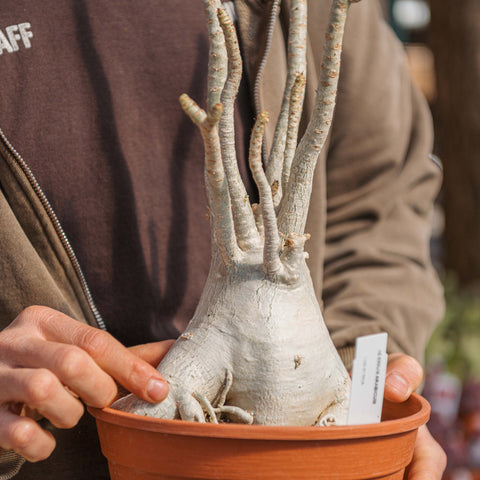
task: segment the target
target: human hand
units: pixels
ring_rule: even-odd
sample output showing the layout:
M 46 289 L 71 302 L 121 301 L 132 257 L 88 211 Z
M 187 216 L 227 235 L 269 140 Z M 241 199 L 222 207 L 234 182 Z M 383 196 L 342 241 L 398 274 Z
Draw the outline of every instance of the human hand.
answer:
M 413 454 L 412 461 L 406 470 L 404 479 L 409 480 L 441 480 L 444 471 L 446 466 L 446 455 L 440 446 L 433 438 L 425 425 L 419 428 Z M 385 387 L 385 399 L 394 402 L 402 402 L 408 399 L 411 394 L 421 383 L 423 376 L 423 370 L 420 364 L 413 358 L 403 354 L 398 353 L 389 355 L 387 369 Z
M 82 401 L 91 406 L 102 408 L 108 406 L 117 396 L 117 386 L 115 380 L 136 395 L 147 401 L 155 403 L 164 399 L 168 393 L 168 385 L 151 364 L 158 363 L 171 345 L 171 341 L 149 344 L 128 349 L 106 332 L 83 324 L 59 312 L 46 307 L 34 306 L 26 309 L 5 329 L 0 334 L 0 449 L 12 449 L 30 461 L 38 461 L 47 458 L 55 447 L 55 440 L 49 432 L 44 430 L 31 417 L 44 416 L 57 428 L 73 428 L 85 412 Z

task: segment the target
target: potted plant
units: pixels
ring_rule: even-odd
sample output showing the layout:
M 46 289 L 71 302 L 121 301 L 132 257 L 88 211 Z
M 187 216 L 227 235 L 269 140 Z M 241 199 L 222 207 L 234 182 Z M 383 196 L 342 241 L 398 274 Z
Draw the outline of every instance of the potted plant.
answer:
M 90 409 L 97 419 L 102 448 L 110 463 L 112 478 L 263 478 L 400 478 L 411 457 L 416 428 L 428 418 L 428 405 L 416 395 L 403 405 L 386 404 L 384 421 L 377 425 L 346 426 L 351 380 L 330 338 L 314 292 L 303 246 L 310 236 L 304 232 L 316 160 L 325 143 L 332 120 L 339 75 L 342 38 L 348 9 L 353 0 L 333 0 L 314 112 L 305 133 L 297 146 L 297 139 L 304 94 L 306 59 L 306 0 L 293 0 L 290 18 L 288 52 L 289 65 L 284 97 L 266 170 L 262 165 L 262 140 L 269 113 L 260 112 L 252 132 L 249 155 L 250 168 L 259 191 L 260 205 L 250 205 L 237 168 L 233 128 L 233 107 L 241 76 L 242 63 L 234 26 L 218 0 L 205 0 L 210 46 L 208 98 L 206 112 L 185 94 L 180 97 L 181 107 L 199 127 L 205 146 L 206 184 L 212 232 L 212 262 L 209 276 L 193 319 L 157 368 L 171 385 L 167 399 L 154 406 L 129 394 L 104 411 Z M 395 448 L 388 456 L 387 446 Z M 369 467 L 364 473 L 359 466 Z

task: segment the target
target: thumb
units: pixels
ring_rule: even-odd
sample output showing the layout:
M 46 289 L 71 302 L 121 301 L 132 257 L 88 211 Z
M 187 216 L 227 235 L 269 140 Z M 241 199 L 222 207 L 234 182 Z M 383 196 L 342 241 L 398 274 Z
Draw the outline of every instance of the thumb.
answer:
M 131 352 L 156 368 L 171 347 L 176 340 L 170 339 L 172 340 L 167 340 L 138 345 L 129 348 L 130 352 Z
M 423 370 L 419 362 L 412 357 L 404 354 L 397 353 L 389 355 L 387 367 L 385 386 L 385 399 L 395 402 L 402 402 L 408 399 L 412 392 L 420 386 L 423 376 Z

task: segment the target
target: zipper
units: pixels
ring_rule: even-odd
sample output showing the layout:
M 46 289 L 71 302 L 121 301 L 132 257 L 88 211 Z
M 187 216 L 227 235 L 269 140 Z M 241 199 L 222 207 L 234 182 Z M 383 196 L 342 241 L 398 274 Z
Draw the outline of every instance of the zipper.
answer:
M 281 0 L 274 0 L 272 6 L 269 17 L 267 27 L 266 39 L 264 52 L 260 62 L 254 84 L 254 101 L 256 113 L 257 117 L 260 112 L 260 84 L 266 64 L 272 41 L 274 29 L 280 6 Z
M 260 84 L 266 64 L 268 56 L 271 46 L 276 19 L 279 11 L 281 0 L 274 0 L 272 6 L 268 20 L 265 47 L 257 72 L 253 89 L 253 99 L 256 116 L 260 115 Z M 265 141 L 263 141 L 261 150 L 262 158 L 262 163 L 266 168 L 268 158 Z
M 51 221 L 58 236 L 73 266 L 91 311 L 96 321 L 99 328 L 106 331 L 107 329 L 104 321 L 94 302 L 93 297 L 89 288 L 85 277 L 75 253 L 50 203 L 28 165 L 23 158 L 15 149 L 6 137 L 0 127 L 0 137 L 10 153 L 14 158 L 31 185 Z

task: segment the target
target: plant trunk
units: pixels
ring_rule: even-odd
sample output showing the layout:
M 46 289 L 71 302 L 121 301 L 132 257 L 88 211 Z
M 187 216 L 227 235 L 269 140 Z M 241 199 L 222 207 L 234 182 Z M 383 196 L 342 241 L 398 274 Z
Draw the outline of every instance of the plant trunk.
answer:
M 252 132 L 249 155 L 250 169 L 259 191 L 260 205 L 252 206 L 246 199 L 245 189 L 239 177 L 233 139 L 233 105 L 241 75 L 241 59 L 233 24 L 218 0 L 205 0 L 210 42 L 208 111 L 203 111 L 187 94 L 180 97 L 182 108 L 199 127 L 205 144 L 206 187 L 211 222 L 213 251 L 211 268 L 202 297 L 193 319 L 158 367 L 171 386 L 168 398 L 160 404 L 152 405 L 130 396 L 117 402 L 114 407 L 142 415 L 202 422 L 232 421 L 268 425 L 320 425 L 345 424 L 347 419 L 350 378 L 332 342 L 322 317 L 305 260 L 304 244 L 310 237 L 304 232 L 316 160 L 326 140 L 332 119 L 338 82 L 343 34 L 348 8 L 355 0 L 333 0 L 324 52 L 321 76 L 313 115 L 305 135 L 295 149 L 305 84 L 307 0 L 292 0 L 288 50 L 289 64 L 284 95 L 269 162 L 274 164 L 267 171 L 263 171 L 261 155 L 264 130 L 269 118 L 268 112 L 260 112 Z
M 299 267 L 300 275 L 295 283 L 287 285 L 266 278 L 263 268 L 262 251 L 251 254 L 250 259 L 234 272 L 226 275 L 220 261 L 214 261 L 202 297 L 192 321 L 159 366 L 159 371 L 170 384 L 170 394 L 167 400 L 157 405 L 151 405 L 131 397 L 124 400 L 121 408 L 138 414 L 166 418 L 178 418 L 201 422 L 222 420 L 269 425 L 313 425 L 320 423 L 346 424 L 350 383 L 348 375 L 331 341 L 323 320 L 305 262 Z

